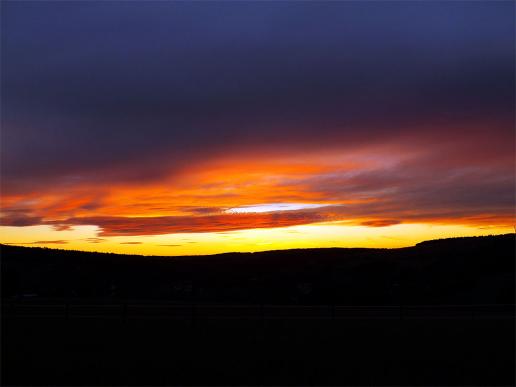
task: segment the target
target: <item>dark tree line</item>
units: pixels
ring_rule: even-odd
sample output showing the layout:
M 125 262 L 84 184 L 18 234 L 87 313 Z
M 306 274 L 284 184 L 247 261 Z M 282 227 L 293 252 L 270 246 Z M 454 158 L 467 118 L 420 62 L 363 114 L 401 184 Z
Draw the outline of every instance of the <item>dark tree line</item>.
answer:
M 411 248 L 392 249 L 301 249 L 255 253 L 234 253 L 206 256 L 184 257 L 151 257 L 83 252 L 41 248 L 31 248 L 1 245 L 2 271 L 2 298 L 18 297 L 81 298 L 104 300 L 120 299 L 163 300 L 174 302 L 230 303 L 385 305 L 410 304 L 465 304 L 514 303 L 515 253 L 515 234 L 497 236 L 447 239 L 423 242 Z

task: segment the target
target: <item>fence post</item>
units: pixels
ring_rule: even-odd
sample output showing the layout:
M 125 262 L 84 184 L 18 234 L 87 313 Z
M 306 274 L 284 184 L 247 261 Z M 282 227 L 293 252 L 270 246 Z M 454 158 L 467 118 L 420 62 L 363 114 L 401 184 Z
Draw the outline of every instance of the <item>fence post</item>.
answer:
M 196 317 L 197 312 L 196 307 L 196 303 L 192 303 L 191 308 L 191 325 L 194 326 L 196 325 L 197 315 Z

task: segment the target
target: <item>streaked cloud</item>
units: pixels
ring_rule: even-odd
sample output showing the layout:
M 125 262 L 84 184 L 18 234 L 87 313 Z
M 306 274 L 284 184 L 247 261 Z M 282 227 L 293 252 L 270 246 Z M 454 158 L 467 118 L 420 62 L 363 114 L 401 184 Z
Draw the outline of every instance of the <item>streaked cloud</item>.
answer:
M 288 211 L 308 209 L 320 208 L 328 205 L 323 204 L 298 203 L 269 203 L 265 204 L 242 206 L 228 209 L 224 212 L 236 214 L 245 213 L 263 213 L 267 212 Z
M 52 244 L 66 244 L 70 242 L 66 240 L 43 240 L 41 241 L 37 241 L 26 243 L 24 244 L 39 244 L 43 245 Z

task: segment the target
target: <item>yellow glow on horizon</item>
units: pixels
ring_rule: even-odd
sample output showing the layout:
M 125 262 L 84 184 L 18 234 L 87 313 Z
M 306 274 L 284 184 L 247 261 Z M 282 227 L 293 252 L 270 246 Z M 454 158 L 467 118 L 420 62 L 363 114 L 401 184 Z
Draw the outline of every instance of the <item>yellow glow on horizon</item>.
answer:
M 384 227 L 355 226 L 327 223 L 277 228 L 244 230 L 225 232 L 203 233 L 188 233 L 161 235 L 101 237 L 97 236 L 98 228 L 94 226 L 77 226 L 69 230 L 57 231 L 48 226 L 14 227 L 0 227 L 2 237 L 0 242 L 17 245 L 129 254 L 156 255 L 190 255 L 213 254 L 227 252 L 249 252 L 282 249 L 305 248 L 345 247 L 393 248 L 410 246 L 425 240 L 452 237 L 500 234 L 514 232 L 510 227 L 495 227 L 491 228 L 453 225 L 417 224 L 401 224 Z M 65 241 L 68 243 L 52 243 L 52 241 Z

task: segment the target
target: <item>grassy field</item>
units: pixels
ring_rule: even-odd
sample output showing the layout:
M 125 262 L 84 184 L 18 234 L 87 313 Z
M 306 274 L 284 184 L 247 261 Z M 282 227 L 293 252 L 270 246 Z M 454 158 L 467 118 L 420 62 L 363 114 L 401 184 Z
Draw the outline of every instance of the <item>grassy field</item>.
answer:
M 139 320 L 99 319 L 5 318 L 2 325 L 3 332 L 2 383 L 6 385 L 514 385 L 514 321 L 510 319 L 462 320 L 439 319 L 427 320 L 280 320 L 173 320 L 145 319 Z

